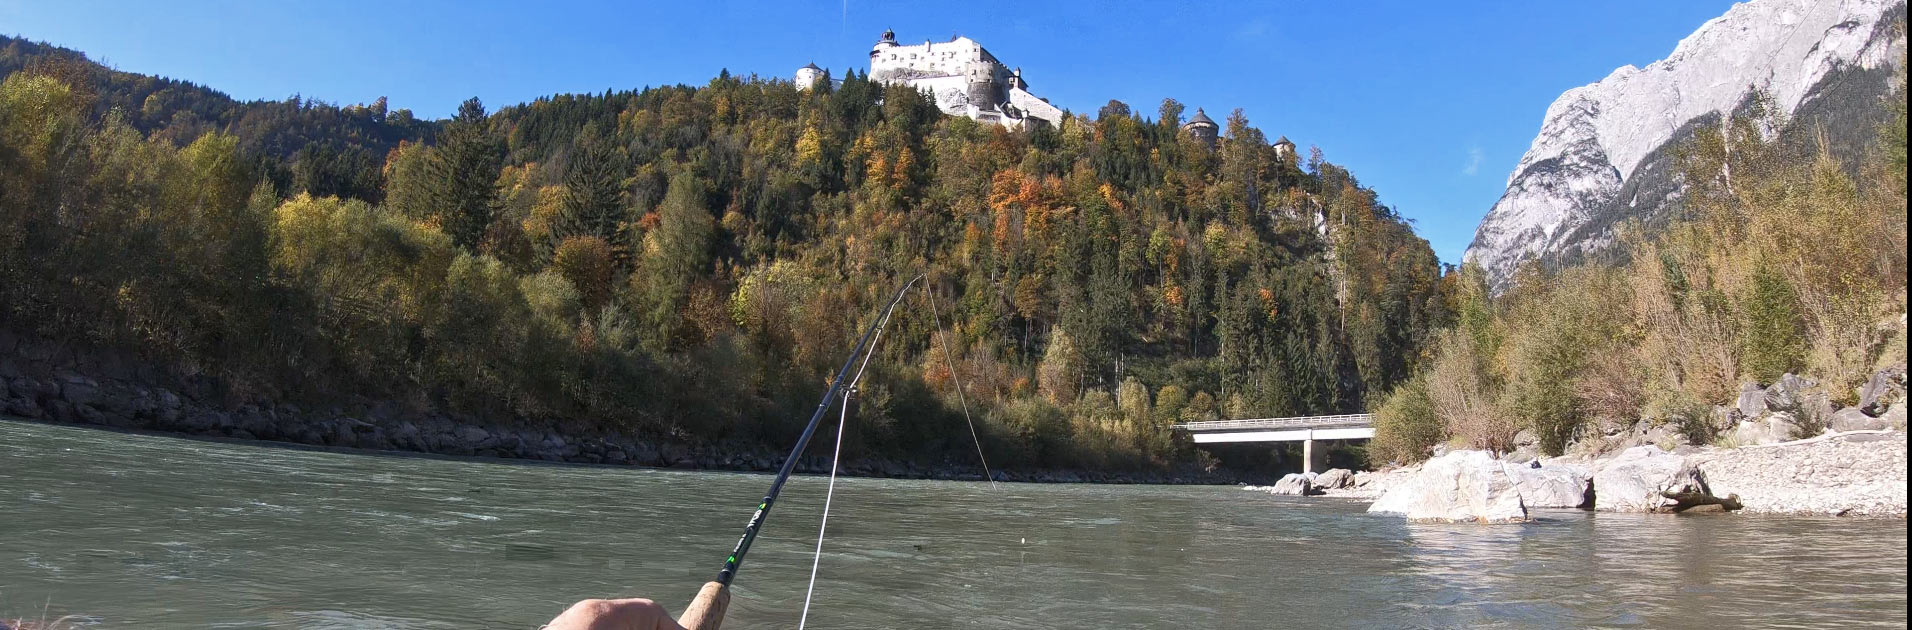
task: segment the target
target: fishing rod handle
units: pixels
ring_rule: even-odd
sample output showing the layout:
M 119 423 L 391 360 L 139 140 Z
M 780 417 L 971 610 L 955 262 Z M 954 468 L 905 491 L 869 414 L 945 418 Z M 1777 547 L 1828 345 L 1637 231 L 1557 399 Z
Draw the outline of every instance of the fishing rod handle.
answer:
M 727 585 L 712 580 L 704 585 L 677 622 L 687 630 L 719 630 L 731 596 Z

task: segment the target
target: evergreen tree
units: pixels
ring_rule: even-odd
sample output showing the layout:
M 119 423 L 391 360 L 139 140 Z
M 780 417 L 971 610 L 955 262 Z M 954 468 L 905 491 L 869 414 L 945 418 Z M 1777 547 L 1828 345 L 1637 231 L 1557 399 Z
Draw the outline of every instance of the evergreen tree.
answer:
M 433 154 L 437 158 L 432 173 L 435 187 L 432 196 L 433 209 L 440 219 L 441 226 L 458 246 L 474 251 L 489 227 L 497 207 L 498 192 L 495 186 L 504 161 L 504 144 L 492 135 L 485 110 L 480 100 L 474 96 L 461 104 L 455 117 L 447 125 L 440 145 Z
M 560 207 L 560 216 L 552 235 L 556 242 L 573 237 L 595 237 L 601 239 L 619 252 L 626 251 L 628 242 L 623 224 L 626 219 L 624 166 L 622 156 L 596 123 L 588 123 L 579 134 L 564 181 L 565 185 Z
M 645 315 L 652 342 L 660 348 L 674 348 L 684 322 L 683 313 L 690 285 L 702 275 L 710 260 L 710 242 L 715 233 L 714 221 L 706 205 L 706 184 L 687 171 L 672 178 L 663 203 L 658 210 L 658 225 L 646 237 L 641 273 L 633 277 L 641 278 Z

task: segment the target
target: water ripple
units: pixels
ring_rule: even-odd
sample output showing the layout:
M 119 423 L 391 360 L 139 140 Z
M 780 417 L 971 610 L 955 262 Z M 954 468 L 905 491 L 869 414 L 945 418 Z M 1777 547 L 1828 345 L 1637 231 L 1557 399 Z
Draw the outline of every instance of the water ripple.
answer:
M 1548 512 L 1526 526 L 1415 525 L 1365 514 L 1359 502 L 1278 497 L 1223 488 L 1007 484 L 845 479 L 839 485 L 811 622 L 821 628 L 1160 628 L 1538 628 L 1905 627 L 1906 543 L 1904 522 L 1743 516 L 1686 517 Z M 400 628 L 535 627 L 576 598 L 646 595 L 678 609 L 713 574 L 769 481 L 766 476 L 365 456 L 213 443 L 0 421 L 0 608 L 0 618 L 77 614 L 107 628 Z M 819 477 L 794 478 L 740 575 L 726 629 L 787 628 L 801 605 L 824 483 Z

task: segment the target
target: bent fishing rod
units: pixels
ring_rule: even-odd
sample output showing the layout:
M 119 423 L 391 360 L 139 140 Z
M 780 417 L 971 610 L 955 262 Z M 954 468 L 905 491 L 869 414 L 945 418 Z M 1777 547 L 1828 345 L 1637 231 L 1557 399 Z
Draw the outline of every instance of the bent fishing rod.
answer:
M 917 281 L 924 279 L 924 274 L 912 278 L 896 292 L 858 342 L 833 380 L 792 450 L 781 466 L 770 488 L 758 505 L 737 545 L 726 560 L 716 579 L 704 585 L 679 620 L 679 624 L 690 630 L 718 630 L 730 599 L 729 587 L 775 501 L 832 403 L 842 395 L 851 371 L 860 356 L 873 351 L 872 341 L 886 324 L 892 311 Z

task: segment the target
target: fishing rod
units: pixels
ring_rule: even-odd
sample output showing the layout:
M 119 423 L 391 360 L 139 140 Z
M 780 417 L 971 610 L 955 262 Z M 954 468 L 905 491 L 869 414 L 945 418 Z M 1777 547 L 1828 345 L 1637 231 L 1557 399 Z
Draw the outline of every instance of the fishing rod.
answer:
M 678 622 L 689 630 L 718 630 L 730 599 L 729 587 L 771 508 L 829 408 L 841 393 L 858 357 L 872 350 L 871 342 L 887 322 L 892 311 L 916 282 L 923 279 L 925 275 L 917 275 L 900 288 L 860 339 L 830 385 L 788 457 L 783 462 L 772 485 L 757 507 L 737 545 L 726 560 L 716 579 L 703 585 Z

